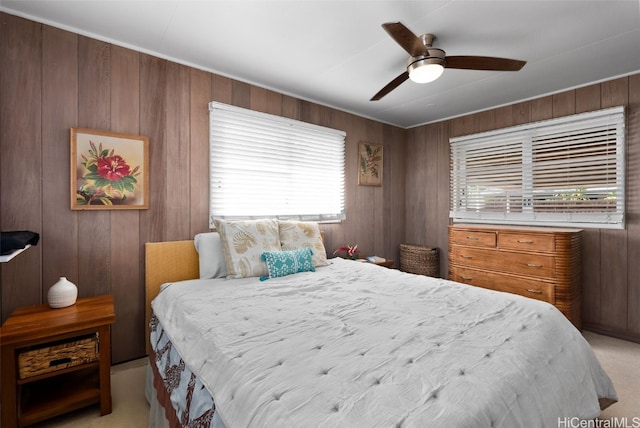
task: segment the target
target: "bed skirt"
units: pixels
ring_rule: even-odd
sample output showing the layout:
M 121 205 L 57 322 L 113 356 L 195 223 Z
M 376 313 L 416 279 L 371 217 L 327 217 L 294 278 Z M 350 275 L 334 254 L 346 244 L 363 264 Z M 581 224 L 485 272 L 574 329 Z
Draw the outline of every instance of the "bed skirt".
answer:
M 146 395 L 150 405 L 149 428 L 180 428 L 195 427 L 226 428 L 216 411 L 213 399 L 208 391 L 185 364 L 182 358 L 177 352 L 159 324 L 157 318 L 152 317 L 151 323 L 151 334 L 152 342 L 147 373 Z

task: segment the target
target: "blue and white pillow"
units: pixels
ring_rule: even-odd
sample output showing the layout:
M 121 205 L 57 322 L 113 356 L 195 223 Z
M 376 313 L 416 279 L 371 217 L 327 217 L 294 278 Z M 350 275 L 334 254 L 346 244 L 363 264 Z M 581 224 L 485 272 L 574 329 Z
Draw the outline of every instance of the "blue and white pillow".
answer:
M 270 251 L 262 253 L 262 260 L 267 264 L 268 276 L 261 276 L 260 280 L 279 277 L 302 272 L 314 272 L 315 268 L 312 260 L 313 252 L 310 248 L 306 247 L 300 249 L 284 251 Z

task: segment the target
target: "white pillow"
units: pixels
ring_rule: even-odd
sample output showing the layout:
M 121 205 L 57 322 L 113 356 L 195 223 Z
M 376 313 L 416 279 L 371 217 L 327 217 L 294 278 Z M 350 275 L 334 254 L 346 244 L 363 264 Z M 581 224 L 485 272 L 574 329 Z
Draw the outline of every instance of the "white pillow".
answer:
M 199 270 L 201 279 L 219 278 L 223 278 L 227 276 L 227 271 L 223 248 L 220 236 L 217 232 L 210 232 L 197 234 L 194 238 L 194 244 L 199 256 Z
M 282 249 L 286 251 L 290 250 L 294 250 L 307 247 L 312 249 L 313 254 L 312 259 L 315 267 L 328 265 L 327 256 L 319 226 L 316 222 L 306 222 L 290 220 L 279 220 L 279 233 Z
M 228 221 L 215 219 L 214 223 L 221 239 L 226 263 L 228 278 L 239 278 L 268 276 L 267 264 L 261 258 L 263 252 L 282 250 L 279 237 L 279 229 L 277 220 L 272 219 Z

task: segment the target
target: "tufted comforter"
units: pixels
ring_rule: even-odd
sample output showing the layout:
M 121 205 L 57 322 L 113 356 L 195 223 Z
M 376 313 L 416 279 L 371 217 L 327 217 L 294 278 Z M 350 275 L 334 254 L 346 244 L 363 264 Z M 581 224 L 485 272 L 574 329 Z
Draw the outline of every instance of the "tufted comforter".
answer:
M 308 272 L 260 282 L 257 278 L 225 280 L 193 280 L 169 284 L 152 303 L 154 314 L 189 369 L 196 374 L 214 399 L 217 413 L 228 428 L 243 427 L 556 427 L 559 418 L 572 417 L 591 419 L 600 415 L 599 397 L 604 403 L 617 400 L 613 385 L 601 368 L 587 342 L 556 308 L 540 301 L 342 259 L 332 259 L 332 265 Z

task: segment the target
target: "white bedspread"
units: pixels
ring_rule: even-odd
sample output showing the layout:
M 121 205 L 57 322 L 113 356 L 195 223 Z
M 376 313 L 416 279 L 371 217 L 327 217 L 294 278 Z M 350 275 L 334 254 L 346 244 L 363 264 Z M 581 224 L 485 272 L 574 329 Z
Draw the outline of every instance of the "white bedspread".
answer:
M 580 333 L 551 305 L 511 294 L 499 293 L 430 277 L 412 275 L 364 263 L 335 259 L 331 265 L 312 272 L 259 282 L 257 278 L 226 280 L 196 280 L 170 284 L 152 303 L 153 310 L 190 369 L 198 374 L 213 396 L 220 416 L 227 427 L 474 427 L 558 427 L 558 418 L 573 417 L 589 419 L 599 415 L 598 397 L 616 398 L 613 386 Z

